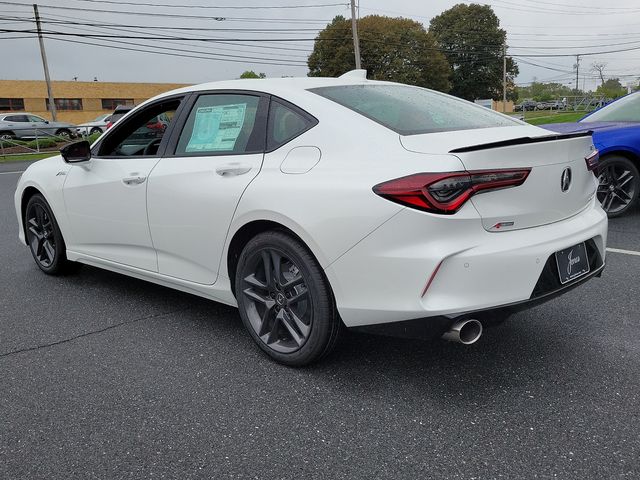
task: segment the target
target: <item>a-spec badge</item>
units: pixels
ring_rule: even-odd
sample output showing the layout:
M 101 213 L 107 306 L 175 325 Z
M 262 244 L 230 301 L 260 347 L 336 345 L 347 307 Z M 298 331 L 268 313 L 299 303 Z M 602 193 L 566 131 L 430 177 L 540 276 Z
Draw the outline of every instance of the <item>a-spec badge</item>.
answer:
M 494 231 L 496 230 L 500 230 L 506 227 L 510 227 L 514 226 L 515 223 L 512 221 L 508 221 L 504 222 L 499 222 L 490 228 L 490 230 Z

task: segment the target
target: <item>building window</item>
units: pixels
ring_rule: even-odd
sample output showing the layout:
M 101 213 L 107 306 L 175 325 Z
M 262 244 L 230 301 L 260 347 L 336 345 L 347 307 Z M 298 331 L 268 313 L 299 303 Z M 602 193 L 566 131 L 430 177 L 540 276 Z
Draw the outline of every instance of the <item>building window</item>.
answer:
M 0 111 L 24 111 L 24 99 L 20 98 L 0 98 Z
M 57 110 L 83 110 L 82 99 L 76 98 L 54 98 L 54 103 Z M 44 99 L 48 110 L 50 109 L 49 103 L 47 99 Z
M 102 99 L 102 109 L 112 111 L 118 106 L 134 106 L 134 99 Z

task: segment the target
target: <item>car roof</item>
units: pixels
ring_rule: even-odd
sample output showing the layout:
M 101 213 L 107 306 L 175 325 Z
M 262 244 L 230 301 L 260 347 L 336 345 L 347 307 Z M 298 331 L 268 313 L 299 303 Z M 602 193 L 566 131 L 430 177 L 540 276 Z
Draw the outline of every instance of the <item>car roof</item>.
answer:
M 393 82 L 388 82 L 368 80 L 362 76 L 350 75 L 358 71 L 354 71 L 337 78 L 329 77 L 292 77 L 257 79 L 240 79 L 210 82 L 184 87 L 161 94 L 149 100 L 158 99 L 170 95 L 211 90 L 242 90 L 257 91 L 281 96 L 291 92 L 292 90 L 303 91 L 320 87 L 353 85 L 376 84 L 393 84 Z

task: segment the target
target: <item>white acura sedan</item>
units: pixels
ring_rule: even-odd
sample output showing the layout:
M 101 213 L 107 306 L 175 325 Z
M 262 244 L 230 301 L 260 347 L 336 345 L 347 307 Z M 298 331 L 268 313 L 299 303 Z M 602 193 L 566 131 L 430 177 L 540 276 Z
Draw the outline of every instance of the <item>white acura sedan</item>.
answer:
M 402 84 L 366 80 L 361 70 L 336 78 L 289 78 L 217 82 L 176 90 L 152 99 L 134 109 L 91 146 L 83 141 L 65 147 L 59 155 L 33 164 L 21 175 L 15 195 L 20 240 L 28 245 L 40 270 L 57 275 L 78 262 L 129 275 L 238 307 L 244 325 L 255 342 L 275 360 L 290 365 L 305 365 L 330 352 L 343 326 L 410 336 L 437 335 L 464 343 L 474 343 L 484 326 L 503 322 L 511 312 L 545 301 L 601 274 L 604 267 L 607 219 L 595 197 L 598 155 L 588 133 L 557 135 L 448 95 Z

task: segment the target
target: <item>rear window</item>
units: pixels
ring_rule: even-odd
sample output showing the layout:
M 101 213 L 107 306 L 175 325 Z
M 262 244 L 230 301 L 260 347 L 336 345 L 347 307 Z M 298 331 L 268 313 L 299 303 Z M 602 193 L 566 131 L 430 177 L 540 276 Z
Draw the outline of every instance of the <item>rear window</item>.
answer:
M 402 135 L 410 135 L 448 131 L 520 125 L 519 121 L 504 116 L 484 107 L 447 95 L 417 87 L 401 85 L 344 85 L 310 89 L 310 91 L 322 96 L 348 108 Z
M 623 122 L 640 122 L 640 94 L 634 94 L 623 97 L 593 113 L 580 122 L 590 122 L 608 121 Z

